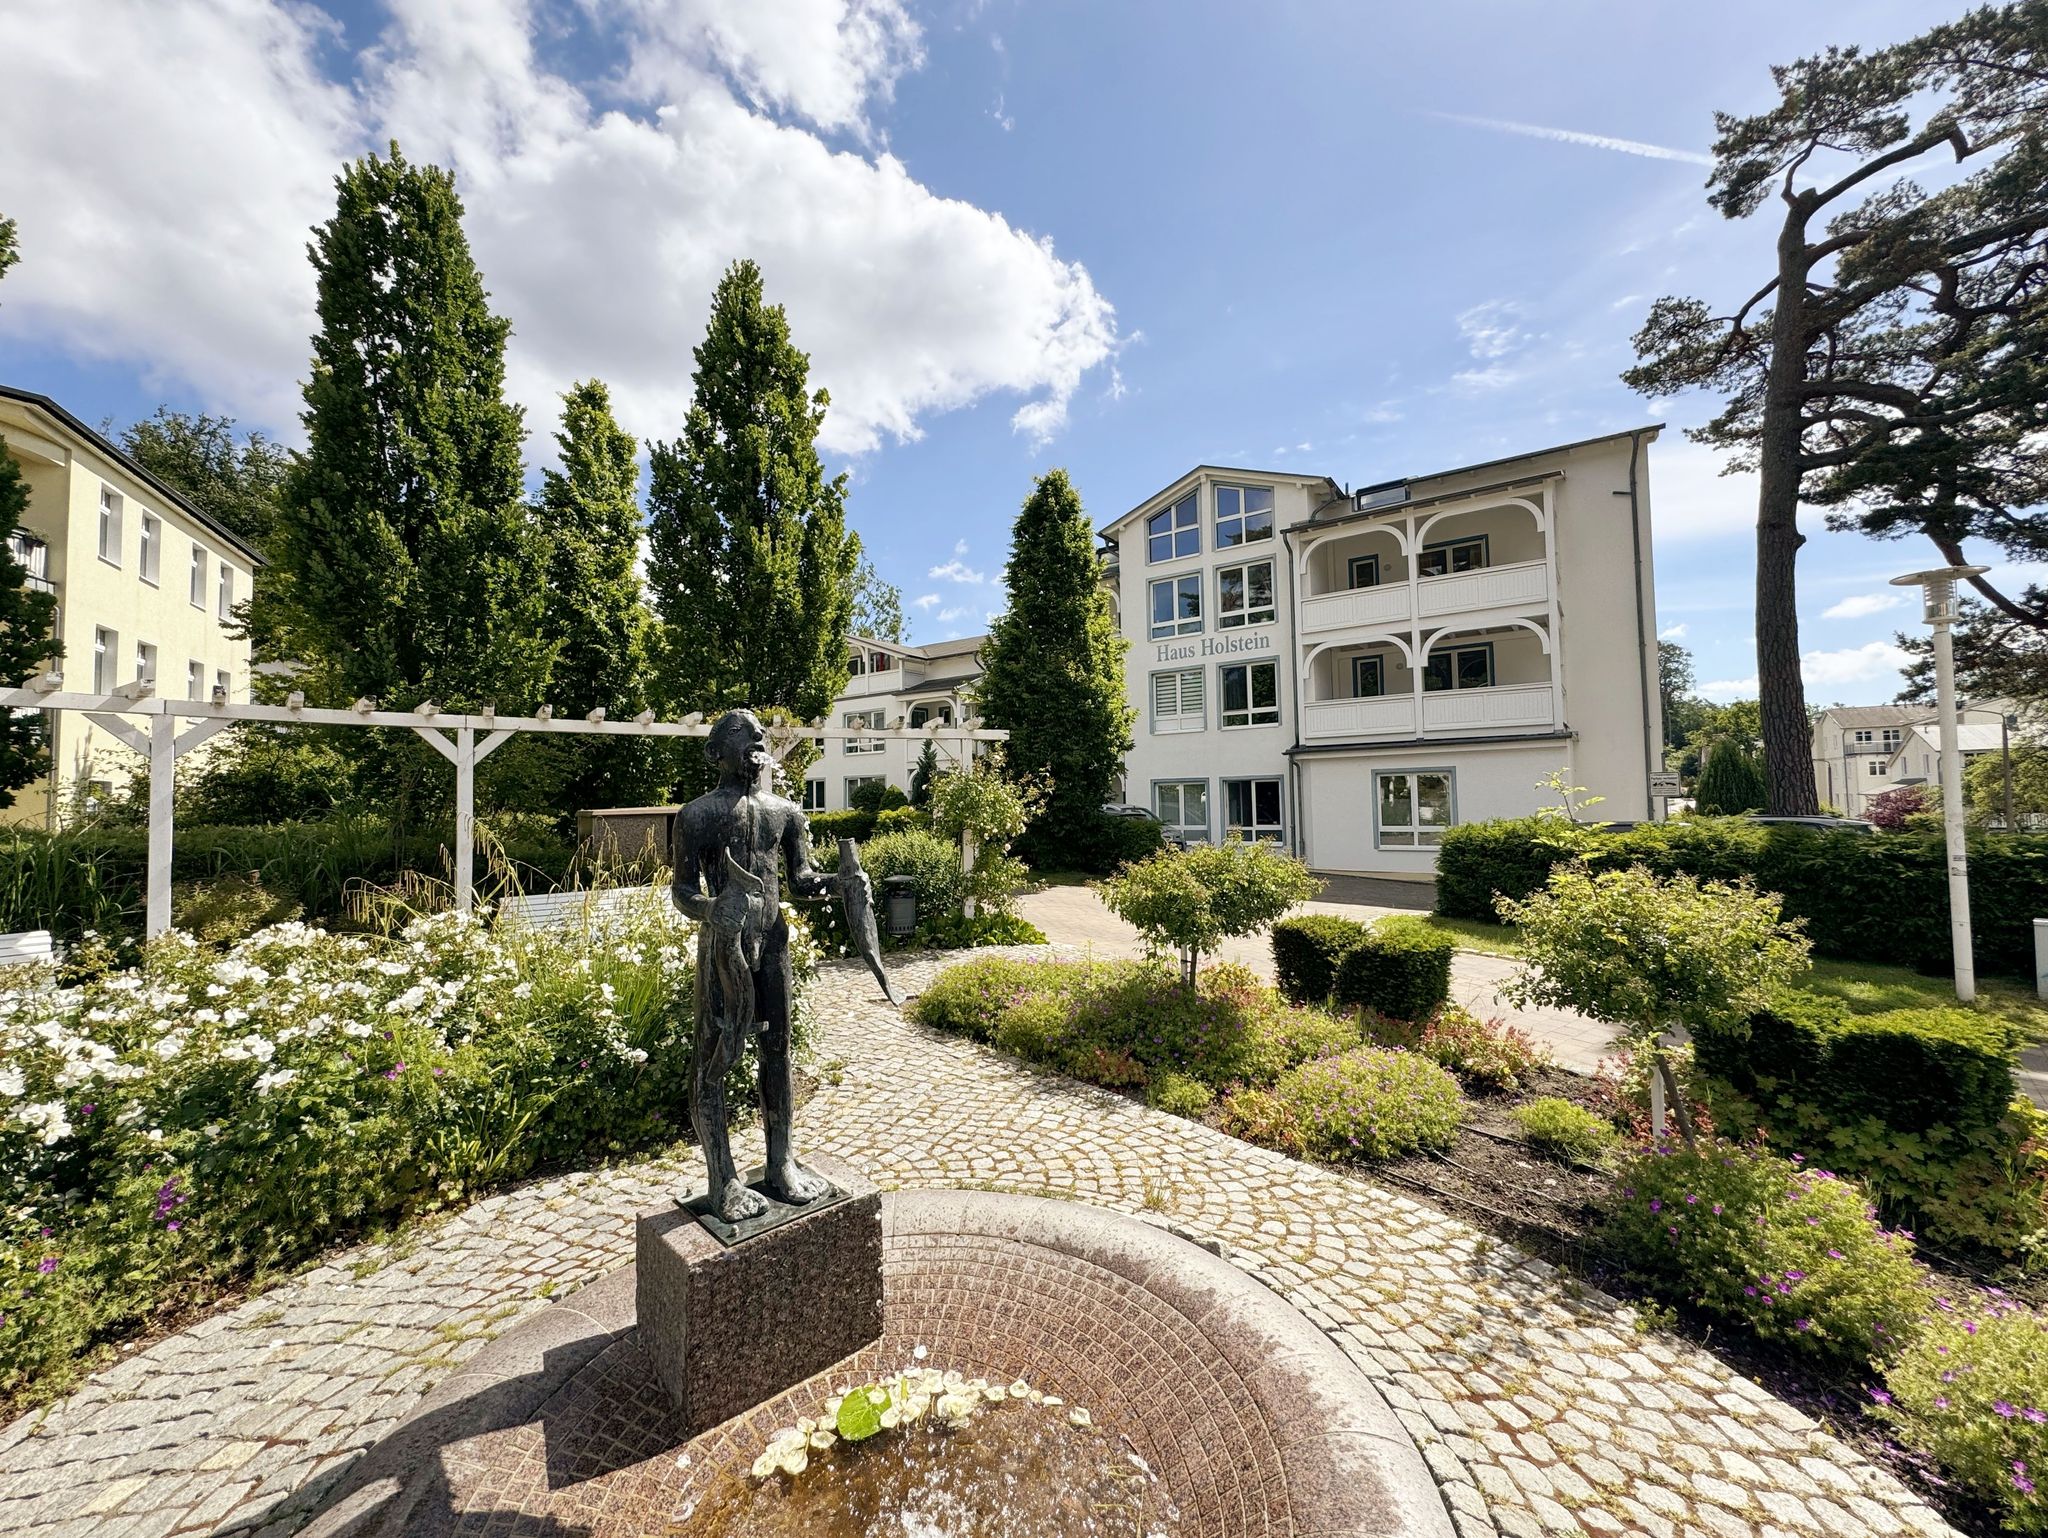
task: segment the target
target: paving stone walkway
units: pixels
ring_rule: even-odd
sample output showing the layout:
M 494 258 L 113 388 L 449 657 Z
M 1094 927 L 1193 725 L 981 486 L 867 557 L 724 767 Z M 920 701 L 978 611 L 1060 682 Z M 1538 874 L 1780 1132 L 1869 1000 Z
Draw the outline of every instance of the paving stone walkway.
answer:
M 824 1085 L 802 1114 L 806 1143 L 861 1165 L 884 1187 L 975 1186 L 1091 1201 L 1228 1245 L 1233 1260 L 1292 1301 L 1369 1374 L 1421 1446 L 1462 1538 L 1569 1533 L 1734 1538 L 1951 1532 L 1933 1510 L 1814 1422 L 1685 1342 L 1636 1328 L 1634 1312 L 1442 1212 L 1333 1170 L 1299 1163 L 903 1021 L 881 1004 L 866 976 L 835 966 L 819 987 Z M 632 1216 L 696 1173 L 695 1159 L 647 1162 L 540 1183 L 483 1202 L 395 1247 L 358 1249 L 114 1366 L 58 1405 L 0 1430 L 0 1533 L 56 1538 L 158 1538 L 171 1533 L 293 1533 L 342 1469 L 497 1332 L 632 1258 Z M 925 959 L 900 969 L 913 992 L 948 961 Z

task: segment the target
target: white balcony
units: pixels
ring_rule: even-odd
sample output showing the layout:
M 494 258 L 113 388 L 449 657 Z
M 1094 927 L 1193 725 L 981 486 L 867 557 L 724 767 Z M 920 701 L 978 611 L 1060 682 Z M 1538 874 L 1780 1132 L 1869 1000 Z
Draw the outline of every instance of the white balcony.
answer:
M 1304 598 L 1299 604 L 1299 633 L 1306 635 L 1355 628 L 1367 628 L 1406 623 L 1410 620 L 1410 591 L 1404 582 L 1357 588 Z
M 1349 739 L 1376 736 L 1416 736 L 1415 703 L 1412 694 L 1306 702 L 1302 707 L 1303 721 L 1302 734 L 1305 739 L 1330 738 Z
M 1500 686 L 1428 693 L 1423 698 L 1422 725 L 1425 733 L 1481 731 L 1493 729 L 1550 726 L 1554 724 L 1553 688 L 1549 683 Z
M 899 668 L 867 673 L 850 678 L 844 692 L 845 697 L 893 694 L 903 692 L 906 686 L 904 670 Z
M 1543 560 L 1536 560 L 1489 567 L 1442 576 L 1422 578 L 1418 584 L 1418 604 L 1421 617 L 1434 618 L 1463 613 L 1541 605 L 1547 602 L 1549 594 L 1547 565 Z

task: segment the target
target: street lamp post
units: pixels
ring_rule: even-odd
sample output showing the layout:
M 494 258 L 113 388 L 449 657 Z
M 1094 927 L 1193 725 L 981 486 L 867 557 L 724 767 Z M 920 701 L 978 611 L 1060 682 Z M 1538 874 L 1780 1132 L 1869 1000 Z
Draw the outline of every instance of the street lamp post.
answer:
M 1954 593 L 1956 581 L 1988 570 L 1981 566 L 1950 566 L 1892 578 L 1893 585 L 1923 588 L 1923 617 L 1932 629 L 1941 734 L 1940 777 L 1951 925 L 1955 993 L 1960 1002 L 1972 1002 L 1976 996 L 1964 831 L 1962 772 L 1951 628 L 1955 615 Z

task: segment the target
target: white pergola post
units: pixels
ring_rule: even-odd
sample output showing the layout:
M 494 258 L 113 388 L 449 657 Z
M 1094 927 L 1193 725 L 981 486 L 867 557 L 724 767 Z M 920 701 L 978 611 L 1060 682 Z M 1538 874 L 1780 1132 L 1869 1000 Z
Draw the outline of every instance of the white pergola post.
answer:
M 149 719 L 149 762 L 150 766 L 146 919 L 145 936 L 151 940 L 168 932 L 172 926 L 171 897 L 172 882 L 175 773 L 178 752 L 176 718 L 162 713 Z

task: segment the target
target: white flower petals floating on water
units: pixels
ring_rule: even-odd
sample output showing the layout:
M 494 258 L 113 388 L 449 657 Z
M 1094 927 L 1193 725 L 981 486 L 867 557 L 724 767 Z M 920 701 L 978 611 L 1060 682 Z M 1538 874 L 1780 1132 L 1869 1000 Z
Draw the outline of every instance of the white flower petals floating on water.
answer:
M 1078 1406 L 1071 1409 L 1068 1416 L 1069 1423 L 1078 1428 L 1086 1428 L 1092 1425 L 1092 1419 L 1089 1412 L 1084 1408 Z

